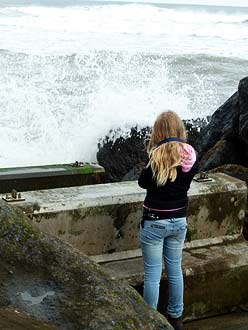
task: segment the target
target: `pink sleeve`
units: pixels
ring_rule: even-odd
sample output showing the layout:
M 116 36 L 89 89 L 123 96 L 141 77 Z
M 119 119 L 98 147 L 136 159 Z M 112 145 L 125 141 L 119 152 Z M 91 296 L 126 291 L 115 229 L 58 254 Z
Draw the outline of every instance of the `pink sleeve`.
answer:
M 183 146 L 182 151 L 182 171 L 185 172 L 189 172 L 193 166 L 196 160 L 196 153 L 194 149 L 191 145 L 185 143 Z

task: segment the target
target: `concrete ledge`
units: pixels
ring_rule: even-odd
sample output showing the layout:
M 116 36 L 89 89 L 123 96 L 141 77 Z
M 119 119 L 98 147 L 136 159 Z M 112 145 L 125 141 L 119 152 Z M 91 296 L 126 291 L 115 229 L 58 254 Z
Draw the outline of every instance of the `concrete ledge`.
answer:
M 247 303 L 248 291 L 248 287 L 246 283 L 248 275 L 248 242 L 241 240 L 238 242 L 212 246 L 184 251 L 183 258 L 183 269 L 185 285 L 185 314 L 184 312 L 185 320 L 189 320 L 231 312 L 233 307 Z M 103 263 L 102 265 L 114 280 L 126 280 L 142 294 L 143 278 L 143 262 L 142 258 L 132 258 L 134 259 Z M 164 269 L 160 287 L 160 295 L 159 310 L 164 314 L 167 302 L 167 282 L 166 273 Z
M 209 246 L 215 245 L 226 244 L 226 243 L 240 240 L 241 236 L 240 234 L 236 234 L 238 235 L 222 236 L 213 238 L 196 240 L 190 242 L 186 242 L 184 245 L 184 249 L 187 250 Z M 130 250 L 118 252 L 109 253 L 105 254 L 91 256 L 90 258 L 94 261 L 98 263 L 103 263 L 107 262 L 131 259 L 141 257 L 142 253 L 141 249 L 137 249 L 135 250 Z
M 142 213 L 142 206 L 145 194 L 144 190 L 138 187 L 137 182 L 125 182 L 121 183 L 106 184 L 26 192 L 23 196 L 27 200 L 18 204 L 33 220 L 33 224 L 43 231 L 61 238 L 88 255 L 98 255 L 116 252 L 135 250 L 139 248 L 139 226 Z M 229 240 L 235 239 L 241 234 L 246 205 L 247 188 L 244 182 L 221 173 L 212 175 L 214 182 L 193 182 L 189 192 L 189 224 L 187 242 L 200 246 L 215 244 L 223 240 L 226 235 Z
M 239 311 L 235 311 L 229 314 L 221 315 L 205 319 L 186 323 L 184 326 L 184 330 L 200 330 L 198 329 L 207 330 L 247 330 L 248 318 L 248 313 L 244 311 L 243 312 Z
M 37 166 L 13 168 L 0 168 L 0 193 L 10 193 L 14 189 L 21 192 L 26 191 L 66 187 L 94 184 L 98 184 L 104 182 L 105 174 L 105 170 L 99 165 L 92 163 L 85 163 L 81 164 L 78 162 L 79 166 L 75 166 L 75 164 L 63 164 L 51 165 Z
M 241 239 L 237 242 L 194 249 L 188 250 L 184 250 L 183 255 L 183 272 L 185 277 L 208 273 L 221 270 L 229 269 L 237 267 L 248 266 L 248 242 Z M 113 279 L 121 280 L 122 279 L 128 280 L 131 285 L 134 286 L 140 285 L 143 281 L 143 260 L 141 256 L 136 258 L 105 262 L 100 262 Z M 166 275 L 164 272 L 162 279 L 166 279 Z M 94 260 L 94 256 L 90 258 Z

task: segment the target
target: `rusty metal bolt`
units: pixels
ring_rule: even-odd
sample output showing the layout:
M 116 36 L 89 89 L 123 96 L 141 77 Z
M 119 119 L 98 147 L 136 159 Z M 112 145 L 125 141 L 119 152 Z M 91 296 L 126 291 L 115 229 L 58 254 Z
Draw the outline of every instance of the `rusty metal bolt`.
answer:
M 11 193 L 11 197 L 14 199 L 17 199 L 17 192 L 14 188 Z
M 204 172 L 200 172 L 200 174 L 199 178 L 202 179 L 208 179 L 209 178 L 208 173 Z

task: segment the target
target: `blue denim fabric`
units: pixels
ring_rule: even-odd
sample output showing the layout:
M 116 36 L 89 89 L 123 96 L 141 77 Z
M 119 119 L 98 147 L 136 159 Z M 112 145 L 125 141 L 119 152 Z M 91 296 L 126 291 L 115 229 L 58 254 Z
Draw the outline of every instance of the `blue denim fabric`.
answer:
M 171 317 L 176 318 L 180 317 L 183 312 L 183 293 L 184 289 L 183 284 L 183 280 L 181 264 L 182 258 L 182 252 L 187 229 L 187 221 L 185 217 L 183 218 L 175 218 L 150 221 L 145 221 L 143 227 L 140 228 L 140 238 L 144 263 L 144 299 L 149 305 L 155 309 L 157 309 L 160 282 L 162 271 L 162 256 L 164 257 L 165 267 L 168 280 L 169 297 L 168 301 L 167 312 Z

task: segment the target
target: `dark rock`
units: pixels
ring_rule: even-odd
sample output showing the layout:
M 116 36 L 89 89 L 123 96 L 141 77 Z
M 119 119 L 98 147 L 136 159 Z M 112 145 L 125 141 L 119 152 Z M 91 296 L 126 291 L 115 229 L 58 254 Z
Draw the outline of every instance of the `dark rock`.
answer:
M 205 153 L 201 159 L 200 163 L 200 167 L 202 171 L 204 171 L 226 164 L 227 162 L 230 164 L 238 164 L 242 163 L 242 156 L 241 158 L 242 153 L 241 149 L 242 141 L 238 147 L 235 143 L 225 140 L 221 140 L 216 143 L 214 147 L 213 147 Z
M 224 173 L 246 182 L 248 185 L 248 167 L 243 166 L 234 164 L 226 164 L 215 168 L 208 171 L 206 172 L 211 173 L 220 173 L 218 172 Z
M 40 232 L 32 227 L 22 211 L 16 208 L 0 202 L 0 290 L 0 307 L 11 306 L 23 313 L 27 312 L 32 317 L 44 322 L 48 321 L 64 330 L 116 330 L 120 329 L 141 330 L 173 330 L 165 318 L 160 314 L 148 307 L 138 293 L 125 282 L 118 283 L 110 278 L 101 267 L 63 241 Z M 45 326 L 36 329 L 44 329 Z
M 150 131 L 148 127 L 138 130 L 136 126 L 130 130 L 130 136 L 126 138 L 120 137 L 114 141 L 106 137 L 102 144 L 98 144 L 99 150 L 97 153 L 97 159 L 99 164 L 105 168 L 106 174 L 106 181 L 112 182 L 121 181 L 126 174 L 137 164 L 146 162 L 147 156 L 145 144 L 145 141 Z M 118 134 L 118 129 L 115 133 Z
M 248 242 L 248 212 L 247 210 L 246 215 L 244 221 L 243 231 L 243 235 L 246 241 L 247 240 Z
M 240 127 L 239 130 L 239 134 L 242 140 L 248 145 L 248 77 L 246 78 L 245 78 L 240 81 L 238 90 L 239 96 L 240 114 L 239 123 Z
M 137 164 L 123 177 L 122 181 L 133 181 L 138 179 L 142 169 L 144 166 L 144 162 Z
M 111 139 L 107 137 L 98 145 L 99 149 L 97 156 L 98 163 L 103 166 L 106 172 L 106 178 L 107 182 L 111 182 L 133 180 L 137 179 L 144 164 L 148 158 L 146 150 L 146 141 L 152 129 L 148 127 L 139 130 L 135 127 L 131 129 L 130 136 L 126 138 L 121 137 Z M 198 150 L 199 147 L 198 142 L 198 137 L 202 129 L 207 125 L 209 118 L 196 118 L 198 119 L 184 121 L 188 138 L 188 142 Z M 119 130 L 116 130 L 116 134 L 119 134 Z M 114 135 L 111 131 L 109 135 Z
M 237 92 L 231 96 L 212 116 L 210 121 L 208 125 L 203 128 L 199 135 L 198 141 L 199 147 L 199 151 L 200 155 L 202 155 L 216 144 L 219 140 L 224 138 L 230 140 L 238 135 L 239 125 L 239 96 Z
M 240 81 L 238 91 L 229 98 L 213 115 L 210 122 L 201 132 L 199 136 L 200 153 L 201 161 L 201 170 L 206 170 L 226 164 L 235 163 L 239 165 L 248 166 L 248 76 Z
M 15 308 L 6 307 L 4 308 L 0 308 L 0 329 L 5 330 L 59 330 L 59 327 L 56 326 L 48 323 L 43 323 L 45 322 L 35 320 L 31 317 L 15 309 Z
M 199 118 L 188 120 L 184 120 L 185 128 L 186 126 L 187 138 L 187 142 L 191 145 L 199 152 L 199 151 L 201 147 L 199 139 L 199 137 L 201 133 L 207 125 L 212 117 L 209 116 L 205 118 Z

